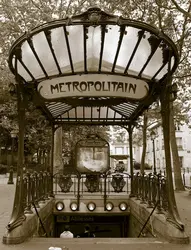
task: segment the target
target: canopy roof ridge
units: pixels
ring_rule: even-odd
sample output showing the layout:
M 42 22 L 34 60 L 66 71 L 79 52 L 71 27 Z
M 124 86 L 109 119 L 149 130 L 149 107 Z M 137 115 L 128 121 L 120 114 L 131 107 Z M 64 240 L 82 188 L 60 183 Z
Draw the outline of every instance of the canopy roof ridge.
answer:
M 74 16 L 52 21 L 41 25 L 33 29 L 19 38 L 13 45 L 10 50 L 9 59 L 9 66 L 13 74 L 24 80 L 21 83 L 25 88 L 32 87 L 34 95 L 38 97 L 42 109 L 46 114 L 48 120 L 52 114 L 51 121 L 84 123 L 93 124 L 107 124 L 124 122 L 128 121 L 133 122 L 155 100 L 167 83 L 165 80 L 168 76 L 173 74 L 177 67 L 179 60 L 177 49 L 172 40 L 158 29 L 152 25 L 135 20 L 125 18 L 105 12 L 95 5 L 83 13 Z M 98 113 L 96 107 L 100 107 Z

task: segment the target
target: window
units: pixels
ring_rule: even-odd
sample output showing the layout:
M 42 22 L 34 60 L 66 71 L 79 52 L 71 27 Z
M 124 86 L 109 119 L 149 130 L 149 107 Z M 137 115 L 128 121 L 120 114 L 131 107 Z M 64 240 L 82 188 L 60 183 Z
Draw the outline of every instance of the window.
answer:
M 179 159 L 180 163 L 180 167 L 183 168 L 183 156 L 180 156 Z
M 115 154 L 119 155 L 123 155 L 124 153 L 124 148 L 122 147 L 116 147 L 115 150 Z
M 178 150 L 182 150 L 183 148 L 182 137 L 176 137 L 176 141 Z

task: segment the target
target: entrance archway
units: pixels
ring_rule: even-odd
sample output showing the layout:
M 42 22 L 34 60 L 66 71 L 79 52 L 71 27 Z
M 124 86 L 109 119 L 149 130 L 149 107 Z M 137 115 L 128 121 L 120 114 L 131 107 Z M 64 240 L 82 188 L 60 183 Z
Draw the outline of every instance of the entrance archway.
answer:
M 9 61 L 9 66 L 16 79 L 16 89 L 18 100 L 19 126 L 19 144 L 17 182 L 13 212 L 8 227 L 9 235 L 17 227 L 21 225 L 25 219 L 23 202 L 23 177 L 24 133 L 25 108 L 30 98 L 39 108 L 52 125 L 53 137 L 57 128 L 62 125 L 89 125 L 93 126 L 104 125 L 119 125 L 125 127 L 129 134 L 131 177 L 131 195 L 134 196 L 132 138 L 132 133 L 138 117 L 156 100 L 160 98 L 161 104 L 165 143 L 167 183 L 168 219 L 181 231 L 185 231 L 179 217 L 174 196 L 172 180 L 169 139 L 169 107 L 173 90 L 171 83 L 171 77 L 177 67 L 179 58 L 176 47 L 171 39 L 154 27 L 145 23 L 109 14 L 96 7 L 94 7 L 79 15 L 64 19 L 44 24 L 34 29 L 29 33 L 25 34 L 16 41 L 10 50 Z M 49 194 L 53 195 L 53 141 L 52 143 L 52 164 L 51 171 L 46 180 L 49 184 Z M 9 242 L 9 236 L 3 239 L 5 243 Z

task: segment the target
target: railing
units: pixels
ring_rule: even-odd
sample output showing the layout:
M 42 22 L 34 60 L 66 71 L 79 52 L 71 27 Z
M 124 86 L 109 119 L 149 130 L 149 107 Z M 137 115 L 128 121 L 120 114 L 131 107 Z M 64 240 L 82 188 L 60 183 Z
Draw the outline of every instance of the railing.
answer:
M 160 173 L 156 175 L 151 173 L 147 175 L 138 173 L 134 174 L 133 178 L 132 189 L 130 191 L 131 183 L 131 176 L 127 173 L 118 173 L 94 175 L 65 174 L 60 174 L 58 173 L 53 176 L 53 194 L 52 191 L 52 176 L 47 172 L 35 172 L 33 173 L 26 173 L 23 178 L 23 188 L 24 192 L 23 199 L 24 208 L 25 213 L 32 213 L 31 209 L 33 204 L 35 207 L 39 207 L 39 202 L 44 202 L 51 196 L 54 194 L 62 194 L 77 197 L 78 201 L 81 197 L 88 196 L 97 195 L 105 199 L 111 196 L 118 195 L 129 195 L 131 191 L 131 195 L 135 197 L 143 203 L 147 204 L 147 206 L 151 208 L 155 206 L 156 202 L 158 202 L 157 207 L 158 212 L 168 211 L 168 201 L 166 195 L 166 178 Z M 18 182 L 20 181 L 18 178 Z
M 143 203 L 147 204 L 149 208 L 153 208 L 158 200 L 157 208 L 158 212 L 167 211 L 168 209 L 168 202 L 166 194 L 166 178 L 159 173 L 160 174 L 155 175 L 151 173 L 147 175 L 145 174 L 141 175 L 140 173 L 136 173 L 135 175 L 134 173 L 133 184 L 133 190 L 132 195 L 134 196 Z
M 82 197 L 88 195 L 94 194 L 104 196 L 102 195 L 107 195 L 107 197 L 113 195 L 120 194 L 118 193 L 126 195 L 130 193 L 130 175 L 127 173 L 100 174 L 99 175 L 95 174 L 93 175 L 89 174 L 85 175 L 69 174 L 63 174 L 61 175 L 58 173 L 54 175 L 54 194 L 58 194 L 63 193 L 68 194 L 72 194 L 77 197 L 78 196 Z
M 23 196 L 23 200 L 24 212 L 27 213 L 32 213 L 32 212 L 31 208 L 33 203 L 38 209 L 39 205 L 39 202 L 45 202 L 45 200 L 48 200 L 51 195 L 52 189 L 51 185 L 52 181 L 51 182 L 52 179 L 50 173 L 45 171 L 46 172 L 38 172 L 30 173 L 28 172 L 24 174 L 23 181 L 23 192 L 24 192 Z M 20 182 L 20 179 L 18 179 L 18 182 Z

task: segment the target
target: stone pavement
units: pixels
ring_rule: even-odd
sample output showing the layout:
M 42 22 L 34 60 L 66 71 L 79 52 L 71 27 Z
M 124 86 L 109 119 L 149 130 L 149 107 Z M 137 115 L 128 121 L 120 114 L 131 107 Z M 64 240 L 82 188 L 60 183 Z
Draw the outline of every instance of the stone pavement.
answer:
M 187 245 L 169 244 L 171 243 L 164 242 L 155 238 L 130 238 L 126 239 L 124 238 L 116 239 L 118 238 L 108 239 L 99 238 L 93 239 L 70 239 L 48 238 L 40 238 L 36 239 L 34 238 L 24 243 L 16 245 L 5 245 L 0 242 L 0 250 L 48 250 L 52 246 L 56 247 L 56 246 L 66 250 L 99 250 L 123 250 L 127 249 L 140 250 L 154 250 L 152 249 L 161 250 L 177 250 L 181 249 L 186 250 L 191 250 L 191 244 Z M 7 180 L 0 180 L 0 193 L 1 197 L 0 216 L 0 236 L 1 240 L 5 231 L 5 228 L 9 221 L 13 205 L 14 197 L 15 185 L 7 185 Z M 176 192 L 176 198 L 180 216 L 190 237 L 191 237 L 191 195 L 188 195 L 188 191 L 184 191 L 182 192 Z

